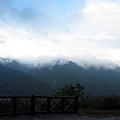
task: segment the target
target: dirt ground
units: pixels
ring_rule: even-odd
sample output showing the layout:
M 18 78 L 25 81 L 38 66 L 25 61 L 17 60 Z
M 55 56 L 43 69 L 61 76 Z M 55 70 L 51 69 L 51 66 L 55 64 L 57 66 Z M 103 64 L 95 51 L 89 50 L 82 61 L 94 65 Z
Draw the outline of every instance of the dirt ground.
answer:
M 65 115 L 61 114 L 56 114 L 58 115 L 52 114 L 53 115 L 50 114 L 48 115 L 37 115 L 34 117 L 30 116 L 26 116 L 22 115 L 14 117 L 0 117 L 0 120 L 120 120 L 120 117 L 115 117 L 105 118 L 99 117 L 101 118 L 96 118 L 84 116 L 82 116 L 74 114 L 66 114 L 68 115 L 64 114 Z

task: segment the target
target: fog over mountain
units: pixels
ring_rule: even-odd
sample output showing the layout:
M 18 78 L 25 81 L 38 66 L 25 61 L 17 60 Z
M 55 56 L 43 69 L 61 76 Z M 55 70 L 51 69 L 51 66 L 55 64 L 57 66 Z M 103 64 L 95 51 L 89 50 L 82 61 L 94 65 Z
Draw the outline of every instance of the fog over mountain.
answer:
M 30 66 L 33 67 L 39 66 L 40 68 L 42 67 L 49 66 L 51 67 L 55 65 L 59 60 L 59 64 L 65 64 L 69 61 L 70 61 L 74 62 L 80 66 L 82 66 L 84 68 L 88 68 L 92 66 L 93 66 L 99 69 L 99 67 L 103 67 L 107 69 L 114 69 L 115 67 L 119 67 L 120 63 L 118 62 L 113 62 L 110 60 L 106 60 L 98 58 L 94 56 L 84 56 L 86 55 L 82 56 L 81 58 L 70 58 L 61 56 L 55 57 L 49 57 L 47 56 L 43 57 L 45 56 L 41 57 L 37 57 L 19 58 L 20 59 L 16 58 L 0 58 L 0 62 L 4 64 L 11 62 L 14 60 L 15 60 L 19 63 L 27 65 L 30 67 Z
M 3 63 L 4 59 L 1 59 L 2 63 L 5 67 L 19 71 L 28 74 L 34 78 L 46 84 L 54 90 L 55 90 L 62 87 L 66 84 L 72 84 L 81 83 L 84 87 L 85 85 L 85 92 L 90 94 L 92 96 L 97 96 L 115 94 L 120 94 L 120 67 L 119 67 L 112 63 L 108 61 L 104 62 L 104 64 L 94 65 L 87 64 L 81 65 L 76 63 L 72 61 L 68 61 L 64 59 L 55 59 L 48 62 L 44 61 L 43 62 L 39 61 L 35 62 L 28 62 L 28 64 L 23 63 L 25 64 L 19 62 L 15 60 L 11 60 L 5 59 L 5 64 L 4 61 Z
M 25 0 L 27 1 L 21 0 L 1 0 L 0 3 L 0 57 L 6 58 L 10 57 L 14 59 L 23 59 L 25 60 L 34 59 L 42 60 L 41 62 L 48 60 L 48 62 L 53 58 L 67 58 L 68 61 L 78 61 L 77 63 L 83 62 L 82 65 L 87 63 L 93 65 L 95 64 L 96 66 L 101 63 L 101 60 L 110 61 L 114 62 L 116 64 L 120 64 L 120 21 L 120 0 L 51 0 L 53 1 L 48 0 L 42 1 L 44 0 Z
M 5 68 L 14 69 L 15 73 L 18 71 L 27 74 L 31 79 L 30 75 L 35 80 L 44 82 L 54 89 L 62 86 L 66 83 L 73 83 L 80 82 L 86 86 L 86 90 L 95 95 L 98 93 L 101 94 L 119 93 L 119 84 L 120 78 L 119 74 L 120 66 L 120 6 L 120 0 L 0 0 L 0 62 Z

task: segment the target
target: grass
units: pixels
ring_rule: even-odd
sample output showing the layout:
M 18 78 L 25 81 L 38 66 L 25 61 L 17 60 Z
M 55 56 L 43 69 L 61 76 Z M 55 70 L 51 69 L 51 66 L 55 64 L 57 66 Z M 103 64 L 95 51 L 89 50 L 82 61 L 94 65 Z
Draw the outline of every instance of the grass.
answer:
M 118 117 L 119 116 L 120 118 L 120 110 L 101 110 L 87 109 L 81 109 L 80 111 L 79 109 L 79 114 L 84 116 L 97 117 Z

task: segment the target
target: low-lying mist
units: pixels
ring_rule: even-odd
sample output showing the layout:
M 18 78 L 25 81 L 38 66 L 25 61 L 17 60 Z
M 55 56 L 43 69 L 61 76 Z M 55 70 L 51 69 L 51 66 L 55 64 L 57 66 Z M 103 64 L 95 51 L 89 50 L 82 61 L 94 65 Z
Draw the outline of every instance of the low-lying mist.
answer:
M 59 65 L 63 65 L 69 63 L 70 61 L 75 63 L 80 66 L 86 69 L 92 66 L 93 67 L 97 69 L 102 68 L 100 67 L 107 69 L 113 69 L 119 67 L 119 63 L 118 62 L 114 62 L 112 61 L 99 58 L 98 58 L 94 56 L 84 56 L 86 55 L 79 57 L 67 57 L 61 56 L 53 57 L 49 56 L 35 57 L 18 58 L 8 58 L 14 60 L 15 60 L 20 63 L 28 66 L 29 67 L 36 67 L 38 68 L 47 67 L 51 68 L 57 64 Z M 10 61 L 11 63 L 11 60 Z

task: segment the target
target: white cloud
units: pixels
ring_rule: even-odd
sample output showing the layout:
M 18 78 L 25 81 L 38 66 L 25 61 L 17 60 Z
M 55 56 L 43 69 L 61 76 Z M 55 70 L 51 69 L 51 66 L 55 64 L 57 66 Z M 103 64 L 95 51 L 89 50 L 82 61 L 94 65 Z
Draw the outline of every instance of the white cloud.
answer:
M 84 55 L 87 56 L 95 56 L 95 58 L 110 60 L 115 62 L 120 60 L 119 54 L 117 58 L 116 54 L 120 53 L 119 52 L 120 46 L 120 17 L 120 1 L 104 0 L 86 0 L 86 5 L 81 8 L 76 7 L 76 3 L 74 7 L 69 3 L 64 5 L 64 10 L 61 5 L 54 2 L 50 2 L 48 4 L 43 1 L 40 6 L 40 1 L 37 1 L 37 3 L 31 4 L 21 7 L 22 3 L 19 7 L 19 1 L 16 3 L 8 1 L 9 5 L 3 1 L 5 7 L 10 6 L 6 9 L 1 8 L 2 12 L 0 14 L 0 36 L 2 36 L 5 41 L 4 44 L 0 44 L 0 56 L 5 56 L 3 57 L 10 56 L 14 57 L 29 56 L 35 57 L 42 56 L 49 56 L 54 57 L 63 56 L 72 59 L 76 58 L 82 59 Z M 88 59 L 88 57 L 85 58 Z
M 98 35 L 94 36 L 90 36 L 91 39 L 100 40 L 112 40 L 116 39 L 115 36 L 106 35 L 105 33 L 98 33 Z
M 120 31 L 119 26 L 120 28 L 120 1 L 117 2 L 105 0 L 88 0 L 86 7 L 83 9 L 83 13 L 85 17 L 85 21 L 84 23 L 86 24 L 83 24 L 87 27 L 91 28 L 91 30 L 97 34 L 99 32 L 103 33 L 103 32 L 114 36 L 118 35 L 118 31 Z

